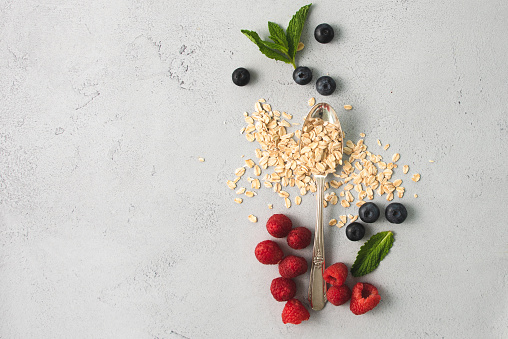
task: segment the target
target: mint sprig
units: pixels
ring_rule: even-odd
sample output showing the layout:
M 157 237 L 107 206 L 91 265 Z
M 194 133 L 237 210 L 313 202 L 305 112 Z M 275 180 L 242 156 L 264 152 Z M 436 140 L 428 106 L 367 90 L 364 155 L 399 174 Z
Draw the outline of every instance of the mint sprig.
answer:
M 299 9 L 297 13 L 293 16 L 288 25 L 286 33 L 289 49 L 289 55 L 292 60 L 294 60 L 298 45 L 305 22 L 309 8 L 310 8 L 311 4 L 309 4 Z
M 284 46 L 286 48 L 288 48 L 288 44 L 284 30 L 278 24 L 268 21 L 268 25 L 270 36 L 268 37 L 272 40 L 277 44 Z
M 257 45 L 259 49 L 263 54 L 269 58 L 281 61 L 288 63 L 290 62 L 287 55 L 285 57 L 281 54 L 266 46 L 257 33 L 253 31 L 243 30 L 242 29 L 242 33 L 246 35 L 249 39 Z
M 268 27 L 270 35 L 269 37 L 273 42 L 262 40 L 256 32 L 248 30 L 241 30 L 251 41 L 255 43 L 263 54 L 269 58 L 291 64 L 296 68 L 295 56 L 296 56 L 297 49 L 309 9 L 312 4 L 309 4 L 299 9 L 289 22 L 286 33 L 278 24 L 272 22 L 268 22 Z
M 387 254 L 392 246 L 394 241 L 394 237 L 392 231 L 387 231 L 385 232 L 380 232 L 374 235 L 360 248 L 355 261 L 351 268 L 351 272 L 353 276 L 357 277 L 365 275 L 377 268 L 380 262 Z

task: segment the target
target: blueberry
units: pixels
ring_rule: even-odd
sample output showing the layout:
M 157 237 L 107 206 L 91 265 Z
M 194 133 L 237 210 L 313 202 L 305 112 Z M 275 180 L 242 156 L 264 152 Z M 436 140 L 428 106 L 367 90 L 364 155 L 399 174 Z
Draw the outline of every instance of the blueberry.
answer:
M 354 241 L 358 241 L 362 239 L 364 237 L 365 233 L 365 229 L 363 225 L 357 222 L 353 222 L 346 227 L 346 235 L 349 240 Z
M 232 79 L 235 84 L 239 86 L 244 86 L 248 84 L 250 80 L 250 74 L 248 70 L 244 68 L 237 68 L 232 74 Z
M 329 25 L 325 23 L 324 23 L 317 26 L 314 33 L 314 36 L 317 41 L 321 43 L 328 43 L 332 40 L 334 36 L 334 32 L 333 28 Z
M 312 74 L 311 70 L 307 67 L 303 67 L 301 66 L 297 68 L 296 68 L 293 73 L 293 78 L 296 83 L 300 85 L 305 85 L 309 83 L 312 79 Z
M 327 76 L 322 76 L 317 80 L 316 85 L 316 89 L 318 93 L 322 95 L 327 96 L 331 95 L 335 90 L 336 88 L 336 84 L 334 80 L 331 77 Z
M 385 216 L 388 221 L 392 223 L 399 224 L 403 222 L 406 219 L 407 215 L 407 211 L 405 207 L 400 203 L 390 203 L 386 208 L 385 212 Z
M 367 223 L 372 223 L 374 222 L 378 219 L 380 215 L 380 211 L 376 204 L 371 202 L 367 202 L 360 207 L 359 212 L 359 216 L 361 220 Z

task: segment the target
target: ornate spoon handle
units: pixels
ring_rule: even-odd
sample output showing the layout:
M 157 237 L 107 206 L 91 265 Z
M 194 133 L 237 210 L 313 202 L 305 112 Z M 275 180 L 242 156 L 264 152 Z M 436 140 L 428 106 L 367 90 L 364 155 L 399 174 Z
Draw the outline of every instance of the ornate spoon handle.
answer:
M 315 179 L 317 188 L 317 219 L 315 232 L 313 252 L 310 274 L 310 281 L 308 295 L 309 301 L 312 309 L 317 311 L 323 309 L 326 303 L 326 283 L 323 278 L 323 274 L 325 266 L 324 232 L 323 227 L 323 208 L 324 192 L 325 176 L 321 176 L 315 175 Z

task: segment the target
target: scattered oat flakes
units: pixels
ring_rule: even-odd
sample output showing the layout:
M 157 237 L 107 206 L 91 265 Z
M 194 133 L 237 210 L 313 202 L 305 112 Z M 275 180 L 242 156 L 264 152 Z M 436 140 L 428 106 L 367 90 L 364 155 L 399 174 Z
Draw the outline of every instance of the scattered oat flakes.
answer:
M 260 181 L 259 179 L 255 179 L 251 181 L 251 188 L 258 189 L 261 187 Z
M 260 98 L 258 101 L 262 103 L 265 103 L 267 101 L 263 98 Z
M 291 206 L 291 202 L 289 198 L 285 197 L 284 199 L 286 208 L 290 208 Z
M 357 220 L 358 219 L 358 215 L 354 215 L 353 218 L 350 219 L 351 222 L 353 222 Z
M 420 175 L 421 174 L 417 173 L 413 175 L 412 179 L 414 182 L 418 182 L 420 179 Z
M 339 188 L 342 184 L 343 186 L 343 182 L 342 181 L 338 182 L 335 180 L 331 180 L 330 182 L 330 186 L 332 186 L 334 188 Z
M 414 197 L 415 198 L 419 197 L 418 196 L 415 192 Z
M 308 101 L 308 105 L 310 106 L 314 106 L 316 101 L 314 97 L 311 97 Z
M 387 144 L 383 147 L 385 151 L 386 150 L 390 147 L 390 144 Z
M 289 114 L 285 112 L 282 112 L 282 116 L 287 119 L 290 120 L 292 119 L 292 115 Z
M 382 146 L 382 144 L 380 140 L 378 138 L 377 140 L 377 144 L 380 146 Z
M 244 194 L 246 190 L 246 188 L 244 187 L 240 187 L 236 192 L 236 194 Z
M 243 201 L 243 199 L 241 198 L 235 198 L 234 201 L 239 204 L 241 204 Z
M 341 215 L 339 216 L 340 220 L 343 224 L 347 222 L 347 216 L 345 215 Z
M 228 180 L 227 183 L 228 187 L 233 190 L 236 188 L 236 183 L 230 180 Z
M 246 165 L 250 168 L 253 168 L 255 164 L 253 160 L 252 159 L 249 159 L 245 160 Z
M 354 201 L 354 198 L 350 191 L 347 191 L 346 194 L 346 200 L 350 203 Z
M 403 168 L 403 173 L 406 174 L 407 174 L 409 170 L 409 166 L 408 165 L 404 165 Z
M 344 109 L 347 110 L 351 110 L 352 108 L 352 106 L 350 105 L 344 105 Z
M 392 162 L 396 162 L 400 159 L 400 155 L 399 153 L 395 153 L 392 157 Z
M 364 138 L 366 136 L 365 133 L 360 133 L 360 135 L 359 133 L 360 137 Z
M 261 167 L 260 169 L 259 165 L 255 165 L 254 168 L 254 173 L 256 176 L 260 176 L 261 174 Z
M 300 51 L 304 49 L 305 45 L 301 42 L 299 42 L 297 46 L 297 51 Z
M 296 205 L 300 205 L 302 200 L 300 196 L 296 196 L 295 199 L 295 201 Z
M 251 214 L 251 215 L 248 216 L 249 221 L 250 221 L 254 223 L 256 223 L 258 221 L 257 217 Z
M 329 222 L 329 226 L 335 226 L 337 224 L 337 220 L 335 219 L 331 219 Z
M 255 195 L 254 192 L 250 191 L 246 191 L 245 194 L 247 197 L 253 197 Z
M 201 162 L 205 162 L 205 159 L 201 157 L 197 159 Z
M 429 160 L 430 163 L 434 163 L 436 161 L 432 160 Z
M 278 191 L 279 196 L 285 198 L 289 197 L 290 194 L 288 192 L 284 191 L 280 191 L 279 193 Z
M 271 209 L 273 209 L 273 204 L 268 204 L 268 208 Z
M 243 176 L 244 172 L 245 174 L 245 167 L 239 167 L 241 168 L 237 168 L 235 171 L 235 175 L 240 177 Z

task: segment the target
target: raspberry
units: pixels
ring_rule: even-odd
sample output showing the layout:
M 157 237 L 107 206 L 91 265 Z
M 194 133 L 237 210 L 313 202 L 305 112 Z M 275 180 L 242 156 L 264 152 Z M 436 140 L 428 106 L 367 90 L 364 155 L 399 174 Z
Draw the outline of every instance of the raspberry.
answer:
M 279 272 L 282 277 L 287 278 L 293 278 L 302 274 L 306 272 L 308 268 L 307 261 L 302 257 L 290 255 L 280 261 L 279 266 Z
M 301 249 L 306 248 L 311 242 L 312 233 L 306 228 L 304 227 L 298 227 L 296 228 L 291 230 L 288 235 L 287 238 L 287 242 L 290 247 L 294 249 Z
M 351 298 L 350 306 L 350 310 L 356 315 L 360 315 L 365 313 L 371 310 L 378 305 L 381 298 L 378 292 L 377 288 L 370 284 L 366 283 L 358 283 L 354 286 Z
M 282 214 L 273 214 L 268 220 L 266 226 L 268 233 L 274 237 L 279 238 L 286 237 L 292 228 L 292 223 L 290 219 L 286 216 Z
M 292 280 L 288 278 L 279 277 L 272 280 L 270 288 L 272 294 L 276 301 L 287 301 L 295 297 L 296 291 L 296 283 Z
M 282 312 L 282 320 L 284 324 L 290 323 L 293 324 L 300 324 L 301 322 L 309 319 L 310 315 L 308 311 L 302 303 L 297 299 L 291 299 L 286 303 Z
M 345 281 L 348 274 L 348 269 L 346 265 L 342 263 L 336 263 L 326 268 L 326 269 L 323 274 L 323 277 L 325 281 L 333 286 L 339 286 L 343 285 Z
M 350 288 L 345 285 L 341 285 L 343 286 L 331 286 L 327 291 L 326 295 L 329 302 L 334 305 L 337 306 L 341 305 L 348 301 L 351 297 L 351 292 Z
M 260 263 L 269 265 L 272 264 L 276 264 L 280 262 L 284 255 L 278 244 L 270 240 L 266 240 L 261 242 L 256 246 L 255 251 L 255 255 Z

